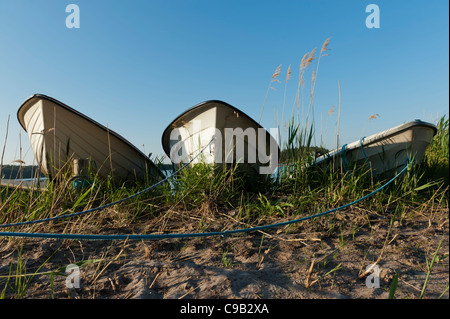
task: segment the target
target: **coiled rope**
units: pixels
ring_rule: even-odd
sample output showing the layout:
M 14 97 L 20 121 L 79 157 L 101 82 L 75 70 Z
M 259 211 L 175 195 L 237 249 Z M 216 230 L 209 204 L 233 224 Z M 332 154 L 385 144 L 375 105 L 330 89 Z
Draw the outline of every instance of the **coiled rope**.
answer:
M 0 236 L 7 237 L 20 237 L 35 238 L 58 239 L 87 240 L 149 240 L 172 239 L 204 237 L 219 236 L 228 236 L 233 234 L 258 231 L 284 226 L 324 216 L 338 211 L 351 206 L 368 198 L 374 195 L 385 188 L 403 174 L 414 161 L 407 161 L 404 168 L 386 183 L 370 193 L 356 200 L 342 206 L 320 213 L 292 220 L 266 225 L 247 228 L 215 232 L 187 233 L 148 234 L 108 234 L 104 235 L 98 234 L 68 234 L 46 233 L 3 232 L 0 232 Z M 107 205 L 110 206 L 118 203 L 117 202 Z M 179 170 L 184 169 L 185 165 Z M 134 197 L 138 195 L 131 195 Z

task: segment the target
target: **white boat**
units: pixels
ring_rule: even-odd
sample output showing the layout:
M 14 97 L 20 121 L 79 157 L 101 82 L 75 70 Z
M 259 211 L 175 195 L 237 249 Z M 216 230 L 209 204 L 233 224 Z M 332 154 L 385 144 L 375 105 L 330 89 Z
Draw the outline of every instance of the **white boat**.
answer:
M 44 174 L 53 177 L 64 167 L 69 168 L 71 163 L 74 159 L 89 159 L 91 168 L 95 169 L 102 178 L 112 177 L 114 181 L 123 182 L 131 182 L 154 177 L 159 180 L 165 177 L 150 159 L 138 149 L 120 135 L 72 108 L 53 98 L 39 94 L 35 94 L 23 102 L 17 113 L 17 117 L 21 125 L 28 134 L 35 157 Z
M 266 178 L 276 169 L 280 152 L 276 139 L 270 133 L 242 111 L 224 102 L 216 100 L 211 100 L 199 104 L 185 111 L 171 122 L 162 134 L 162 145 L 165 152 L 174 164 L 192 162 L 191 165 L 202 162 L 219 166 L 226 164 L 237 165 L 240 171 L 245 172 L 251 178 L 258 176 Z M 195 158 L 205 147 L 206 149 L 201 155 Z
M 436 126 L 430 123 L 424 122 L 420 120 L 414 120 L 359 140 L 343 146 L 317 158 L 314 163 L 322 167 L 330 167 L 330 165 L 343 170 L 349 169 L 355 165 L 359 166 L 363 165 L 367 165 L 376 176 L 392 173 L 403 168 L 407 160 L 414 160 L 415 163 L 419 163 L 423 159 L 426 149 L 437 131 Z

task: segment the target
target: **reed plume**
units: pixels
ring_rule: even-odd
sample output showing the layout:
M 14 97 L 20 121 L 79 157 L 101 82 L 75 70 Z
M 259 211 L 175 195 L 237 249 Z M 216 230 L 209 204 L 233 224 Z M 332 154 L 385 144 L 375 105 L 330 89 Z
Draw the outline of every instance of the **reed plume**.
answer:
M 279 76 L 281 68 L 282 65 L 280 64 L 276 69 L 271 78 L 271 80 L 269 84 L 263 104 L 261 111 L 260 117 L 258 123 L 262 122 L 261 121 L 264 108 L 267 98 L 268 94 L 270 89 L 276 89 L 272 87 L 272 83 L 275 82 L 281 82 L 276 78 Z
M 316 81 L 318 74 L 319 66 L 321 57 L 323 56 L 327 56 L 328 54 L 324 53 L 329 50 L 328 47 L 330 39 L 330 38 L 331 37 L 327 38 L 323 44 L 321 49 L 319 55 L 316 68 L 316 72 L 314 73 L 313 71 L 313 80 L 311 86 L 310 105 L 309 104 L 308 115 L 310 111 L 311 108 L 312 110 L 312 120 L 314 123 L 314 110 L 312 107 L 313 98 L 314 94 Z M 315 49 L 312 51 L 315 52 Z
M 290 64 L 287 71 L 286 82 L 287 83 L 290 78 L 291 72 L 291 66 Z
M 328 116 L 332 115 L 334 113 L 334 109 L 335 105 L 333 105 L 328 112 Z
M 304 82 L 304 73 L 314 60 L 315 58 L 315 54 L 316 48 L 315 48 L 310 52 L 305 53 L 305 54 L 301 60 L 299 70 L 299 79 L 296 97 L 294 102 L 294 106 L 292 112 L 293 116 L 295 104 L 296 106 L 297 104 L 297 120 L 299 123 L 299 116 L 300 94 L 300 90 L 301 88 L 303 92 Z M 302 111 L 303 109 L 303 99 L 302 100 Z M 303 98 L 303 93 L 302 92 L 302 96 Z M 303 110 L 302 113 L 303 115 Z
M 309 55 L 307 60 L 306 67 L 308 67 L 316 57 L 315 54 L 316 48 L 314 48 Z
M 327 48 L 329 43 L 330 38 L 327 38 L 322 46 L 321 51 L 321 55 L 327 55 L 329 54 L 324 54 L 322 53 L 326 51 L 330 49 Z
M 364 136 L 364 133 L 366 129 L 368 123 L 373 120 L 378 118 L 379 117 L 381 116 L 377 113 L 370 115 L 369 117 L 365 123 L 365 124 L 362 130 L 361 135 L 362 136 Z
M 290 78 L 291 72 L 291 65 L 289 65 L 288 68 L 286 78 L 285 84 L 285 88 L 283 102 L 282 114 L 281 121 L 282 126 L 284 122 L 284 114 L 285 104 L 286 98 L 287 84 Z M 281 142 L 281 134 L 279 137 L 279 138 Z
M 304 70 L 305 70 L 307 66 L 305 65 L 307 65 L 308 51 L 303 57 L 300 64 L 299 81 L 299 86 L 302 85 L 304 85 L 304 80 L 303 76 Z
M 276 68 L 276 69 L 273 75 L 272 74 L 272 78 L 271 82 L 278 81 L 280 81 L 276 79 L 279 75 L 280 74 L 281 64 Z

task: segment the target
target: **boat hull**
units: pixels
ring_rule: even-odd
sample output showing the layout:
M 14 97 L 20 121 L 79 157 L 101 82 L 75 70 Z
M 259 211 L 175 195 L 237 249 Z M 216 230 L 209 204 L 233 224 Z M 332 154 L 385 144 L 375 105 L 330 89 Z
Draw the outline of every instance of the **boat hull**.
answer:
M 191 166 L 201 162 L 209 164 L 214 164 L 218 167 L 223 167 L 224 165 L 235 166 L 253 180 L 265 179 L 275 170 L 280 152 L 277 142 L 271 134 L 243 112 L 236 108 L 222 101 L 213 100 L 201 103 L 189 109 L 176 118 L 166 129 L 162 136 L 162 145 L 165 152 L 173 163 L 184 163 L 192 161 Z M 207 148 L 199 156 L 195 158 L 205 147 Z
M 353 165 L 359 166 L 366 165 L 377 175 L 390 175 L 404 166 L 407 161 L 412 159 L 416 163 L 420 163 L 424 157 L 425 151 L 438 129 L 433 124 L 425 122 L 419 120 L 415 120 L 395 127 L 351 143 L 328 153 L 316 159 L 315 164 L 322 167 L 334 167 L 340 169 L 347 169 Z
M 55 177 L 63 168 L 70 169 L 71 162 L 75 159 L 89 159 L 91 168 L 95 170 L 101 178 L 109 177 L 118 182 L 145 180 L 151 177 L 159 180 L 164 176 L 151 160 L 129 142 L 113 131 L 66 105 L 54 99 L 44 95 L 33 95 L 22 104 L 17 113 L 18 120 L 27 133 L 36 159 L 44 174 Z

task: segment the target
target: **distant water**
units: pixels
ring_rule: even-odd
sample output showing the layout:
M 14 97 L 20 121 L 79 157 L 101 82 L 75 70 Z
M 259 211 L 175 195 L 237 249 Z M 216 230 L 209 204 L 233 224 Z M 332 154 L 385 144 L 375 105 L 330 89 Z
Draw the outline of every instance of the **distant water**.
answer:
M 36 187 L 37 185 L 37 179 L 35 178 L 27 178 L 23 179 L 2 179 L 1 182 L 1 186 L 5 186 L 14 187 L 20 186 L 24 188 Z M 40 181 L 41 187 L 46 185 L 48 180 L 48 179 L 44 177 L 45 178 L 40 178 Z

